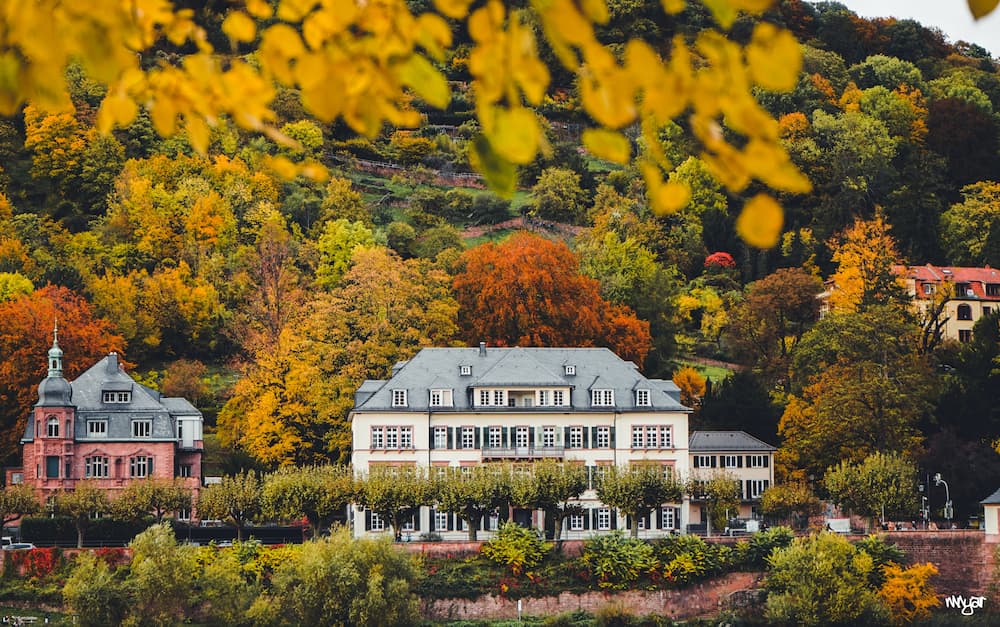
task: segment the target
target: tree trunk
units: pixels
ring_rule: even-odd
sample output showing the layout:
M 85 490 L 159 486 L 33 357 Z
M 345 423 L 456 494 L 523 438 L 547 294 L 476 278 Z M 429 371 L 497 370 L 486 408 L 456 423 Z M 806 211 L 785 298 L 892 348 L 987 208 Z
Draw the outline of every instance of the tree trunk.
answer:
M 239 522 L 236 524 L 237 532 L 237 537 L 238 541 L 243 542 L 244 540 L 244 527 L 243 523 Z
M 638 538 L 639 523 L 639 519 L 638 515 L 632 515 L 630 525 L 630 534 L 632 538 Z
M 465 520 L 469 527 L 468 532 L 468 540 L 473 542 L 477 541 L 478 537 L 477 535 L 479 526 L 483 516 L 469 515 Z
M 83 546 L 85 528 L 85 525 L 78 523 L 76 524 L 77 536 L 77 548 L 82 550 Z
M 554 536 L 555 544 L 555 549 L 558 554 L 562 552 L 563 539 L 561 538 L 562 532 L 563 517 L 557 513 L 553 513 Z

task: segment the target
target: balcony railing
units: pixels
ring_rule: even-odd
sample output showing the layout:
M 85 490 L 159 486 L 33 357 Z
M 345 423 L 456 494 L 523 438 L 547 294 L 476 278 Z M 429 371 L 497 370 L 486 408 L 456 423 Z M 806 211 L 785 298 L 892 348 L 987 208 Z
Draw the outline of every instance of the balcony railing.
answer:
M 528 446 L 516 447 L 483 447 L 482 452 L 482 458 L 503 459 L 555 458 L 559 459 L 563 458 L 565 454 L 565 446 Z

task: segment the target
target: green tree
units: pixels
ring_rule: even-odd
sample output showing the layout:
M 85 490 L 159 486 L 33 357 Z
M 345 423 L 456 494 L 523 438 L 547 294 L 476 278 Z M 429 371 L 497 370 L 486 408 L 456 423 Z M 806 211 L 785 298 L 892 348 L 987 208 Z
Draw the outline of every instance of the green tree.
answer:
M 143 624 L 167 627 L 177 624 L 186 618 L 194 595 L 197 569 L 194 547 L 178 545 L 174 532 L 168 524 L 162 523 L 153 526 L 136 536 L 129 545 L 132 550 L 132 558 L 126 582 L 129 591 L 130 615 L 125 624 Z
M 54 503 L 54 511 L 59 515 L 65 516 L 71 519 L 77 532 L 77 548 L 83 548 L 85 534 L 88 528 L 93 524 L 95 517 L 109 513 L 112 508 L 105 489 L 99 487 L 95 481 L 78 481 L 73 491 L 63 491 L 56 493 Z
M 365 203 L 360 192 L 354 189 L 350 180 L 334 176 L 330 178 L 327 184 L 321 207 L 321 223 L 329 221 L 342 219 L 351 222 L 362 222 L 369 226 L 372 221 L 371 212 Z
M 542 172 L 531 191 L 530 215 L 543 220 L 551 220 L 575 224 L 582 223 L 586 214 L 586 196 L 580 185 L 580 175 L 571 170 L 559 167 L 549 167 Z
M 17 272 L 0 272 L 0 302 L 10 301 L 19 296 L 31 294 L 35 290 L 34 286 L 30 280 Z
M 582 507 L 576 501 L 587 488 L 587 474 L 584 466 L 550 460 L 544 460 L 532 464 L 529 473 L 515 473 L 512 492 L 512 500 L 514 505 L 542 510 L 546 521 L 552 521 L 554 528 L 553 538 L 557 541 L 557 547 L 561 547 L 563 523 L 568 516 L 582 513 Z
M 75 563 L 62 591 L 64 601 L 82 627 L 101 627 L 123 623 L 129 609 L 128 592 L 124 584 L 111 569 L 107 563 L 90 552 L 81 552 L 77 557 Z
M 732 515 L 738 513 L 741 499 L 740 481 L 731 473 L 725 472 L 716 472 L 707 478 L 690 478 L 686 487 L 687 493 L 703 501 L 703 509 L 710 517 L 712 526 L 717 530 L 722 530 L 728 527 L 728 518 Z
M 115 518 L 126 520 L 138 520 L 152 514 L 158 524 L 163 518 L 167 514 L 190 509 L 192 504 L 192 496 L 191 489 L 182 478 L 169 479 L 149 477 L 149 478 L 129 482 L 112 503 L 112 513 Z
M 40 511 L 40 505 L 31 484 L 21 483 L 22 484 L 8 485 L 0 489 L 0 529 L 26 515 L 31 515 Z
M 349 222 L 345 219 L 337 219 L 325 223 L 317 244 L 320 259 L 316 271 L 316 284 L 323 288 L 330 289 L 338 284 L 348 269 L 355 250 L 359 247 L 372 247 L 376 244 L 374 234 L 363 222 Z
M 469 540 L 476 541 L 478 529 L 484 517 L 506 505 L 511 501 L 511 474 L 509 468 L 494 464 L 474 466 L 470 469 L 449 467 L 444 476 L 435 481 L 434 491 L 437 508 L 441 511 L 457 514 L 467 524 Z
M 823 532 L 806 537 L 795 538 L 791 546 L 775 551 L 769 559 L 770 571 L 765 584 L 768 594 L 766 612 L 768 620 L 781 624 L 792 624 L 805 626 L 836 625 L 883 624 L 888 617 L 884 607 L 867 581 L 874 566 L 870 555 L 855 548 L 845 539 L 832 532 Z
M 391 526 L 395 538 L 399 540 L 403 523 L 408 520 L 418 511 L 420 506 L 430 504 L 434 499 L 434 486 L 422 469 L 415 467 L 376 467 L 371 468 L 368 474 L 360 479 L 357 494 L 360 504 L 378 515 Z
M 278 566 L 272 578 L 271 589 L 256 601 L 249 614 L 253 624 L 283 626 L 333 624 L 364 627 L 405 626 L 419 623 L 419 602 L 412 589 L 420 575 L 415 559 L 410 553 L 396 548 L 388 539 L 351 539 L 349 531 L 345 529 L 319 541 L 302 544 L 296 555 Z
M 820 514 L 823 510 L 823 504 L 804 481 L 791 481 L 771 486 L 765 490 L 761 497 L 761 507 L 763 512 L 782 521 L 787 521 L 795 528 L 805 528 L 810 517 Z
M 670 470 L 657 465 L 634 464 L 626 468 L 609 467 L 597 483 L 597 495 L 601 502 L 626 514 L 631 517 L 630 533 L 632 537 L 638 537 L 638 524 L 640 518 L 649 516 L 652 511 L 667 503 L 679 502 L 683 494 L 683 487 Z
M 859 463 L 842 462 L 827 472 L 824 483 L 832 501 L 856 514 L 887 520 L 908 518 L 914 514 L 918 508 L 916 487 L 918 482 L 916 465 L 908 458 L 898 454 L 876 452 Z
M 270 517 L 288 520 L 304 517 L 308 520 L 313 538 L 318 538 L 322 529 L 329 526 L 334 516 L 344 512 L 356 493 L 355 479 L 349 466 L 325 466 L 285 467 L 265 477 L 261 493 L 261 500 L 264 512 Z
M 238 475 L 222 477 L 220 482 L 206 486 L 199 494 L 198 506 L 199 516 L 203 519 L 219 519 L 228 521 L 236 526 L 239 541 L 245 540 L 245 527 L 259 518 L 262 512 L 262 482 L 256 473 L 246 472 Z
M 963 202 L 953 205 L 941 215 L 943 247 L 951 262 L 957 265 L 980 266 L 988 264 L 994 267 L 1000 266 L 1000 187 L 1000 183 L 984 181 L 962 187 Z

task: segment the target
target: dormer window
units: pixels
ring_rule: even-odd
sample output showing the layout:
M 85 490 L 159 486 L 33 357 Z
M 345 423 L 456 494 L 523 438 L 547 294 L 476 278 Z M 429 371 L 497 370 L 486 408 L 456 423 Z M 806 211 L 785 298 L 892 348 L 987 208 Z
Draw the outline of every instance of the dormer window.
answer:
M 647 407 L 651 405 L 650 394 L 650 390 L 646 389 L 637 389 L 636 392 L 636 406 L 640 406 Z
M 576 370 L 575 365 L 571 365 L 567 364 L 568 365 L 564 365 L 564 374 L 567 376 L 576 376 Z
M 102 399 L 104 403 L 131 403 L 131 392 L 126 392 L 104 391 L 102 394 Z
M 596 407 L 599 406 L 609 407 L 614 406 L 614 391 L 611 389 L 591 389 L 591 404 Z
M 451 389 L 434 389 L 430 391 L 430 407 L 449 407 L 453 406 L 453 395 Z
M 472 372 L 472 369 L 470 365 L 460 365 L 459 370 L 460 368 L 460 376 L 470 376 Z
M 407 407 L 407 391 L 404 389 L 393 389 L 392 392 L 392 407 Z
M 131 422 L 132 432 L 132 437 L 137 438 L 147 438 L 151 437 L 151 428 L 152 424 L 151 420 L 134 420 Z

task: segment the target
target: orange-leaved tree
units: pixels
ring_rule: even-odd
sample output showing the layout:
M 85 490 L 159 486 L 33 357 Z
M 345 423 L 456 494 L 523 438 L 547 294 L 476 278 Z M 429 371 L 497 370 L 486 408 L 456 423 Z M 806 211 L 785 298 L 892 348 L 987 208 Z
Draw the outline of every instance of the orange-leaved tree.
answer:
M 65 378 L 72 380 L 109 351 L 122 351 L 125 342 L 120 335 L 113 333 L 113 326 L 106 320 L 96 317 L 87 301 L 67 288 L 48 285 L 32 293 L 0 304 L 0 355 L 4 356 L 0 364 L 0 459 L 8 459 L 20 449 L 16 444 L 23 433 L 27 417 L 37 399 L 37 386 L 47 374 L 47 353 L 52 343 L 53 322 L 58 319 L 60 348 L 64 351 L 63 364 Z
M 499 244 L 488 243 L 466 251 L 460 259 L 460 271 L 452 282 L 459 306 L 459 322 L 464 340 L 471 343 L 482 341 L 502 346 L 606 346 L 623 358 L 642 364 L 651 343 L 648 322 L 639 320 L 629 307 L 612 305 L 601 297 L 598 281 L 580 274 L 578 257 L 564 244 L 521 231 Z

